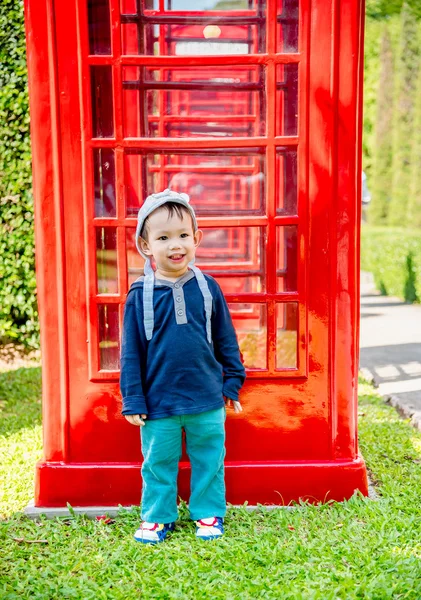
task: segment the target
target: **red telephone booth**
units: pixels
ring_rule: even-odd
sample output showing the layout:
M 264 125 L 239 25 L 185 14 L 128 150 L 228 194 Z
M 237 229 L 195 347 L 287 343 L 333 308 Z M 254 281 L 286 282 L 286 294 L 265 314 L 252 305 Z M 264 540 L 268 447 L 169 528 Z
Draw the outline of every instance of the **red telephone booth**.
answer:
M 125 295 L 143 267 L 133 241 L 137 211 L 148 194 L 168 187 L 190 195 L 205 236 L 198 253 L 198 265 L 218 280 L 228 300 L 247 371 L 242 414 L 228 417 L 226 471 L 228 502 L 281 504 L 304 497 L 316 502 L 350 497 L 356 489 L 367 495 L 366 470 L 357 445 L 358 298 L 363 38 L 363 0 L 194 0 L 74 0 L 67 2 L 25 0 L 33 153 L 38 294 L 42 334 L 44 457 L 36 466 L 35 506 L 138 504 L 141 490 L 139 432 L 120 415 L 119 372 L 119 343 Z M 180 496 L 188 497 L 189 464 L 183 459 L 180 474 Z

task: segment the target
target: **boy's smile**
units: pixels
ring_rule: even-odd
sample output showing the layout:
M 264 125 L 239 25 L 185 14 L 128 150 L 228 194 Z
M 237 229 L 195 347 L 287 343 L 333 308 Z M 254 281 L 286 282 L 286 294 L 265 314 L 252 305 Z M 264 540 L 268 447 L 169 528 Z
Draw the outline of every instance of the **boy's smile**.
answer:
M 156 277 L 164 279 L 175 280 L 182 276 L 188 269 L 188 264 L 195 256 L 196 250 L 203 236 L 203 232 L 199 230 L 193 232 L 193 225 L 191 217 L 183 211 L 181 219 L 177 214 L 170 215 L 164 206 L 155 211 L 149 216 L 147 224 L 147 241 L 142 238 L 140 242 L 142 250 L 145 254 L 154 258 L 156 265 Z

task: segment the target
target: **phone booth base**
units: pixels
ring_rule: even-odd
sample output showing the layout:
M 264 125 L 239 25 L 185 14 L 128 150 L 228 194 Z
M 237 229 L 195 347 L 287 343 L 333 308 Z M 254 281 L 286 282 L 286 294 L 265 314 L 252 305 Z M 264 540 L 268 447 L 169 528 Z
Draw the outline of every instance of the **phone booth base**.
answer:
M 36 465 L 35 507 L 132 505 L 140 502 L 142 460 L 138 430 L 122 417 L 119 387 L 119 350 L 124 304 L 128 288 L 141 275 L 143 263 L 133 244 L 137 212 L 148 194 L 168 188 L 189 194 L 205 236 L 197 252 L 197 265 L 217 280 L 228 302 L 248 376 L 241 394 L 243 413 L 227 412 L 226 497 L 229 504 L 285 504 L 303 499 L 313 502 L 347 499 L 357 490 L 368 495 L 366 468 L 358 450 L 357 409 L 359 313 L 359 241 L 361 182 L 362 88 L 364 0 L 238 0 L 229 3 L 198 0 L 191 11 L 183 0 L 25 0 L 34 186 L 37 282 L 43 367 L 43 426 L 44 458 Z M 184 453 L 180 467 L 179 496 L 189 500 L 189 463 Z
M 247 502 L 250 507 L 259 504 L 274 505 L 287 505 L 293 501 L 303 500 L 312 503 L 335 501 L 342 501 L 350 498 L 357 490 L 364 495 L 368 495 L 366 471 L 364 461 L 360 458 L 339 464 L 320 461 L 320 462 L 298 464 L 226 464 L 225 468 L 227 495 L 227 501 L 234 505 L 242 505 Z M 41 462 L 37 464 L 35 507 L 59 507 L 66 506 L 70 497 L 72 506 L 130 506 L 139 504 L 141 500 L 139 475 L 141 464 L 124 466 L 120 465 L 53 465 Z M 188 463 L 180 463 L 179 496 L 188 503 L 190 468 Z

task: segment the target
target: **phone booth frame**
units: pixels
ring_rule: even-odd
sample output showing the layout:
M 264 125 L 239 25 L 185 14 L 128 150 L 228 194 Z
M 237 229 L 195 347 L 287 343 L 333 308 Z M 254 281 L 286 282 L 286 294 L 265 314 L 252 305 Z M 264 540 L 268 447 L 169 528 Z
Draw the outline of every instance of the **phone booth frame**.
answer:
M 170 11 L 171 0 L 155 0 L 156 5 L 140 15 L 121 10 L 119 0 L 76 1 L 58 4 L 50 0 L 25 0 L 34 183 L 37 282 L 42 346 L 44 458 L 36 465 L 35 498 L 36 507 L 135 504 L 141 497 L 139 432 L 120 415 L 121 403 L 118 386 L 119 335 L 126 292 L 143 267 L 133 243 L 136 211 L 146 194 L 169 186 L 190 193 L 206 238 L 198 253 L 198 265 L 218 279 L 229 303 L 247 369 L 242 415 L 228 416 L 226 474 L 228 502 L 283 504 L 302 498 L 312 501 L 343 500 L 358 490 L 368 495 L 365 464 L 357 448 L 357 409 L 359 309 L 359 229 L 360 221 L 364 0 L 266 0 L 250 0 L 247 10 L 230 11 L 229 16 L 213 11 Z M 183 457 L 180 467 L 179 494 L 188 499 L 189 465 Z M 213 36 L 237 53 L 212 54 Z M 189 48 L 205 48 L 200 37 L 211 38 L 203 55 L 187 53 Z

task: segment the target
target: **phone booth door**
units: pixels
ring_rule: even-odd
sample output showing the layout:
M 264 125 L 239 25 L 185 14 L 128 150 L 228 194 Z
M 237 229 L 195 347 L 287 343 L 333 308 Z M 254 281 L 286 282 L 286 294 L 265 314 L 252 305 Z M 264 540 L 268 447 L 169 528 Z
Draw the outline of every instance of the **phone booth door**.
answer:
M 138 503 L 140 491 L 139 431 L 123 419 L 118 385 L 120 331 L 126 292 L 141 273 L 142 261 L 133 244 L 137 211 L 148 194 L 168 188 L 189 194 L 205 236 L 197 254 L 197 265 L 217 279 L 229 303 L 248 377 L 242 394 L 244 413 L 227 418 L 226 474 L 228 502 L 278 504 L 303 497 L 321 500 L 348 498 L 357 487 L 366 494 L 365 466 L 358 454 L 356 433 L 357 321 L 356 229 L 359 158 L 359 98 L 362 8 L 358 0 L 339 8 L 333 0 L 238 0 L 228 3 L 210 0 L 80 0 L 35 8 L 36 0 L 26 0 L 27 27 L 46 34 L 51 70 L 36 83 L 34 65 L 30 80 L 33 114 L 40 116 L 35 89 L 53 78 L 49 91 L 53 181 L 40 183 L 35 191 L 45 194 L 49 184 L 54 191 L 59 242 L 55 241 L 55 284 L 56 306 L 44 290 L 44 345 L 44 424 L 45 458 L 37 467 L 37 506 Z M 182 459 L 179 493 L 187 498 L 189 467 Z M 38 221 L 38 248 L 48 248 Z M 338 77 L 340 64 L 349 64 L 347 80 Z M 34 131 L 34 150 L 47 138 Z M 348 258 L 336 260 L 340 243 Z M 44 42 L 28 39 L 28 49 L 33 49 Z M 47 325 L 56 319 L 57 337 Z M 34 156 L 34 170 L 41 169 L 38 156 Z M 334 9 L 346 18 L 332 18 Z

